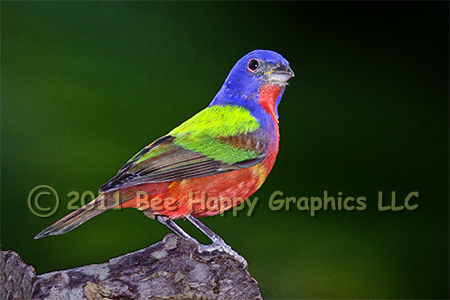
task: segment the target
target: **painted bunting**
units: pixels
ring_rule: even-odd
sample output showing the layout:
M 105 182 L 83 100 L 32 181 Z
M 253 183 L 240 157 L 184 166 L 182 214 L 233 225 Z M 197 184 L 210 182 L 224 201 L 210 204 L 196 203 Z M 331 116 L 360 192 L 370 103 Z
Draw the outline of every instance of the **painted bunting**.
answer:
M 218 236 L 196 218 L 216 215 L 239 204 L 254 193 L 263 183 L 274 165 L 279 146 L 278 107 L 288 80 L 294 75 L 287 60 L 276 52 L 264 50 L 255 50 L 242 57 L 234 66 L 219 91 L 207 107 L 162 137 L 154 141 L 132 157 L 119 171 L 116 175 L 99 189 L 99 196 L 88 204 L 64 217 L 38 234 L 35 239 L 50 235 L 64 234 L 103 212 L 116 207 L 134 207 L 143 211 L 148 217 L 155 218 L 185 239 L 199 243 L 172 220 L 184 217 L 191 222 L 212 240 L 212 245 L 199 245 L 199 251 L 221 250 L 231 254 L 246 265 L 245 259 L 239 255 Z

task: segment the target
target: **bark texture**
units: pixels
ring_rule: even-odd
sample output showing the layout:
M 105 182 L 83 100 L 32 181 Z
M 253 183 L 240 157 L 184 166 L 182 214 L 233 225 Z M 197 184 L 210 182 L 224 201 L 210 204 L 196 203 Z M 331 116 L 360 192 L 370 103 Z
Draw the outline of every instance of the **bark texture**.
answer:
M 1 252 L 0 259 L 0 299 L 8 300 L 13 299 L 81 299 L 96 300 L 105 299 L 215 299 L 262 299 L 257 282 L 249 274 L 242 264 L 226 253 L 216 251 L 198 253 L 196 244 L 180 238 L 173 234 L 168 234 L 162 241 L 144 249 L 111 259 L 107 263 L 90 265 L 72 269 L 36 275 L 34 268 L 23 263 L 18 254 L 12 251 Z

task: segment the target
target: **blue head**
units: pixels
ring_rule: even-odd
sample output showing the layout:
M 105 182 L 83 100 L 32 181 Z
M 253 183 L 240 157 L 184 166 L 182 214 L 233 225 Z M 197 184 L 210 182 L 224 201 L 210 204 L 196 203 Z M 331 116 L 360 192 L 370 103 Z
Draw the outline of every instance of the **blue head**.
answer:
M 210 104 L 210 106 L 215 105 L 239 105 L 249 110 L 256 118 L 265 123 L 267 113 L 272 113 L 277 120 L 278 116 L 277 109 L 287 82 L 294 74 L 289 66 L 289 62 L 279 54 L 273 51 L 267 50 L 255 50 L 242 57 L 233 67 L 221 88 Z M 268 93 L 263 91 L 277 91 Z

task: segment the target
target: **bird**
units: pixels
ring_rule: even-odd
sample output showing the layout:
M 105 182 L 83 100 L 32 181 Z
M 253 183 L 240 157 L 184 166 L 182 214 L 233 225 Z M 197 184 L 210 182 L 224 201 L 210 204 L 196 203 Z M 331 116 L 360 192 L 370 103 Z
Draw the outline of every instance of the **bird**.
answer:
M 198 218 L 217 215 L 241 203 L 258 190 L 266 179 L 274 164 L 278 153 L 280 136 L 278 122 L 278 107 L 288 81 L 294 74 L 288 61 L 278 53 L 270 50 L 254 50 L 240 58 L 230 71 L 223 84 L 208 106 L 160 138 L 155 140 L 128 160 L 113 178 L 104 184 L 98 191 L 99 195 L 88 204 L 72 212 L 36 235 L 35 240 L 50 235 L 61 235 L 79 226 L 88 220 L 110 209 L 133 207 L 143 211 L 145 215 L 160 222 L 184 239 L 197 243 L 199 252 L 219 250 L 228 253 L 247 266 L 247 261 L 230 247 L 222 238 L 207 227 Z M 185 218 L 194 225 L 213 242 L 208 245 L 201 244 L 172 220 Z

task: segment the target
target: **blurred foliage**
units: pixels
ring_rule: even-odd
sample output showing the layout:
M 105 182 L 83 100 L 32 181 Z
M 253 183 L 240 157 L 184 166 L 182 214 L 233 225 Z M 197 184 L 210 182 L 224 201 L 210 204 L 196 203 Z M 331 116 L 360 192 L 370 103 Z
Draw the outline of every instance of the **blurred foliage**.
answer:
M 3 2 L 1 13 L 1 97 L 1 245 L 3 250 L 13 249 L 39 273 L 101 262 L 160 241 L 169 230 L 136 210 L 111 211 L 62 236 L 33 240 L 34 235 L 68 213 L 69 192 L 95 191 L 105 182 L 136 152 L 206 106 L 218 90 L 234 63 L 245 54 L 254 49 L 272 49 L 288 59 L 296 75 L 287 88 L 280 106 L 281 145 L 277 161 L 267 181 L 256 194 L 258 205 L 251 217 L 247 217 L 248 207 L 234 217 L 231 213 L 202 220 L 248 260 L 250 274 L 258 280 L 264 299 L 297 298 L 449 298 L 449 192 L 448 3 L 401 3 L 219 2 Z M 273 192 L 280 191 L 287 197 L 324 197 L 324 190 L 332 197 L 366 197 L 367 210 L 321 210 L 313 217 L 293 204 L 289 210 L 270 211 L 269 200 Z M 27 204 L 28 193 L 35 187 L 43 184 L 53 187 L 59 194 L 61 206 L 53 217 L 40 218 L 31 213 Z M 421 195 L 410 202 L 419 206 L 415 211 L 377 211 L 378 191 L 383 191 L 387 205 L 392 191 L 396 191 L 398 206 L 410 192 L 417 191 Z M 208 241 L 185 221 L 177 222 L 202 241 Z M 51 206 L 54 200 L 48 197 L 41 200 L 41 206 Z

